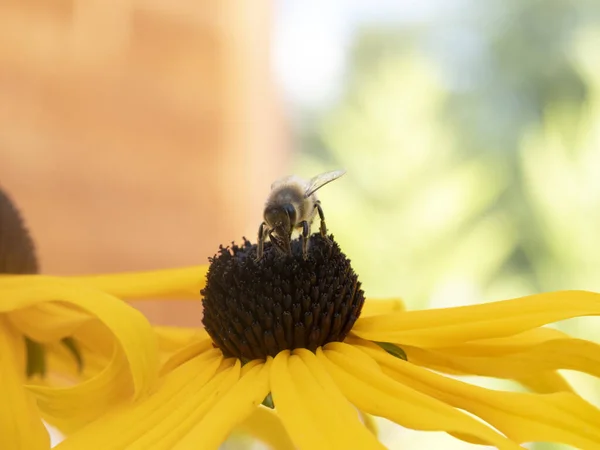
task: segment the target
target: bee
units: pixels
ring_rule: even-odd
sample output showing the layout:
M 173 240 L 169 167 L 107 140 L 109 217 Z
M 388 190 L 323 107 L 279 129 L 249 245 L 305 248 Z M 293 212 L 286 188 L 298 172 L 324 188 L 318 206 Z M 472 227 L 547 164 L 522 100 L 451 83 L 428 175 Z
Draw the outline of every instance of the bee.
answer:
M 320 202 L 315 193 L 320 188 L 345 174 L 346 170 L 337 170 L 320 174 L 309 180 L 305 180 L 297 176 L 293 175 L 276 180 L 271 186 L 271 191 L 266 203 L 263 216 L 264 220 L 259 227 L 256 263 L 263 257 L 264 241 L 268 236 L 275 247 L 284 253 L 291 255 L 291 235 L 295 229 L 299 229 L 302 246 L 303 259 L 307 258 L 308 240 L 312 223 L 317 213 L 320 219 L 320 234 L 326 238 L 327 229 L 323 212 Z

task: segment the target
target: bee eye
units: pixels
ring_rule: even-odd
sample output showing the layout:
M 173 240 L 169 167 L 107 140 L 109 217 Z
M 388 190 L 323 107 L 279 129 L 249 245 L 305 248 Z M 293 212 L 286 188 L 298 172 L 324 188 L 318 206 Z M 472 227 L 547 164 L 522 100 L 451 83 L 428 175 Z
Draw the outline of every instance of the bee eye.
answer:
M 282 207 L 286 212 L 289 218 L 290 222 L 290 226 L 293 227 L 296 223 L 296 209 L 290 204 L 286 204 Z

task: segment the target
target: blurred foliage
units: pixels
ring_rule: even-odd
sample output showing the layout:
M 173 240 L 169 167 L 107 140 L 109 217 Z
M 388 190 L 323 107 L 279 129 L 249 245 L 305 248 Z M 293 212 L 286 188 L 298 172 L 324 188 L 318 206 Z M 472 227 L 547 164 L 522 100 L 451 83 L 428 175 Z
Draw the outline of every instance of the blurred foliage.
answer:
M 348 175 L 322 191 L 324 209 L 332 230 L 354 262 L 365 283 L 369 295 L 388 295 L 400 292 L 408 298 L 425 301 L 438 280 L 478 272 L 480 280 L 491 276 L 496 266 L 502 263 L 501 251 L 508 245 L 501 245 L 509 231 L 510 222 L 500 215 L 484 215 L 484 208 L 496 200 L 506 182 L 503 173 L 495 170 L 488 155 L 477 155 L 470 157 L 459 149 L 450 127 L 435 119 L 445 97 L 432 67 L 419 55 L 386 53 L 371 67 L 371 75 L 352 82 L 342 106 L 324 118 L 320 125 L 320 136 L 336 161 L 348 170 Z M 306 157 L 301 162 L 300 173 L 317 173 L 323 169 L 319 159 Z M 481 238 L 495 243 L 492 251 L 480 256 L 477 246 Z M 342 207 L 330 208 L 326 199 L 333 196 Z M 333 224 L 352 224 L 345 227 Z
M 501 1 L 458 1 L 456 12 L 411 28 L 370 26 L 356 34 L 342 96 L 328 109 L 305 116 L 302 133 L 305 150 L 297 156 L 296 172 L 308 176 L 342 166 L 349 174 L 319 192 L 329 227 L 352 259 L 368 297 L 402 295 L 410 308 L 450 306 L 520 296 L 536 292 L 563 289 L 600 290 L 600 63 L 600 5 L 595 0 Z M 600 340 L 600 328 L 583 319 L 565 323 L 565 330 Z M 586 395 L 600 399 L 599 384 L 577 375 L 567 374 Z M 538 444 L 535 449 L 559 449 L 558 445 Z
M 580 219 L 597 217 L 600 201 L 594 194 L 600 187 L 595 175 L 597 104 L 598 69 L 589 65 L 595 58 L 593 30 L 600 18 L 600 7 L 587 0 L 574 5 L 564 0 L 513 2 L 462 2 L 461 17 L 441 17 L 427 25 L 413 28 L 375 27 L 361 29 L 351 50 L 349 68 L 342 96 L 336 104 L 305 122 L 302 136 L 306 150 L 299 155 L 295 169 L 306 176 L 340 166 L 348 169 L 348 175 L 320 192 L 332 230 L 349 251 L 371 295 L 392 295 L 401 292 L 412 304 L 439 301 L 438 292 L 455 291 L 462 286 L 468 298 L 453 299 L 452 305 L 566 287 L 600 289 L 600 283 L 592 277 L 599 267 L 593 251 L 595 224 Z M 567 236 L 579 243 L 570 247 Z

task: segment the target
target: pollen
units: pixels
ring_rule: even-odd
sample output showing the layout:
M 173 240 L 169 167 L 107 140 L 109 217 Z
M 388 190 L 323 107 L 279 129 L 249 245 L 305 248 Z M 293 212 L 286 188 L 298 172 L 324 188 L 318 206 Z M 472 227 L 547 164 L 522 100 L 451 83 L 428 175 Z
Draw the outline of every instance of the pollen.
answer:
M 262 260 L 255 262 L 256 246 L 245 239 L 241 246 L 221 247 L 217 255 L 211 259 L 205 287 L 202 291 L 204 311 L 203 323 L 214 343 L 227 356 L 251 360 L 273 356 L 286 349 L 306 348 L 314 352 L 319 347 L 333 341 L 343 341 L 360 315 L 364 302 L 364 293 L 349 260 L 330 235 L 327 239 L 316 233 L 310 237 L 308 258 L 304 261 L 300 240 L 292 241 L 292 256 L 280 252 L 268 242 Z

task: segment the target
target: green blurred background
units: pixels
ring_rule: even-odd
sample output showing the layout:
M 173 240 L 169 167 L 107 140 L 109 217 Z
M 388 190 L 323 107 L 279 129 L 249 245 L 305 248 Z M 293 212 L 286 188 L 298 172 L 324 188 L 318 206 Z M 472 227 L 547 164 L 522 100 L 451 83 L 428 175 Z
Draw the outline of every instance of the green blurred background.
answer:
M 402 295 L 409 308 L 443 307 L 485 302 L 552 290 L 581 289 L 600 291 L 600 3 L 596 1 L 434 1 L 366 4 L 336 2 L 332 5 L 282 3 L 279 13 L 279 39 L 275 38 L 277 67 L 286 92 L 297 144 L 294 171 L 307 176 L 340 167 L 348 169 L 348 175 L 323 189 L 320 194 L 329 227 L 351 258 L 369 297 Z M 389 448 L 476 448 L 440 435 L 426 435 L 397 430 L 383 423 L 382 436 Z M 561 328 L 577 336 L 600 340 L 598 321 L 574 320 L 561 324 Z M 566 376 L 597 405 L 600 400 L 600 384 L 590 377 L 566 372 Z M 535 450 L 566 448 L 549 444 L 537 444 Z M 502 388 L 503 384 L 483 381 L 488 386 Z

